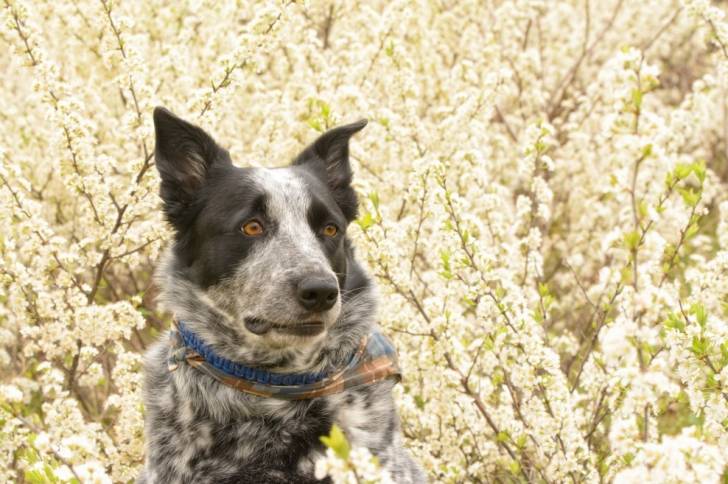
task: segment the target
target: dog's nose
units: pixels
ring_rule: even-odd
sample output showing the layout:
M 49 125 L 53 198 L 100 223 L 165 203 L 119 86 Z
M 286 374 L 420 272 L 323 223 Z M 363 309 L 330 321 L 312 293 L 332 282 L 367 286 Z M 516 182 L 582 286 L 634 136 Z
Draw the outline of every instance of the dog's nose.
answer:
M 297 290 L 297 294 L 300 304 L 306 309 L 312 311 L 324 311 L 333 307 L 336 302 L 338 295 L 338 286 L 336 280 L 332 278 L 317 276 L 305 278 L 298 283 Z

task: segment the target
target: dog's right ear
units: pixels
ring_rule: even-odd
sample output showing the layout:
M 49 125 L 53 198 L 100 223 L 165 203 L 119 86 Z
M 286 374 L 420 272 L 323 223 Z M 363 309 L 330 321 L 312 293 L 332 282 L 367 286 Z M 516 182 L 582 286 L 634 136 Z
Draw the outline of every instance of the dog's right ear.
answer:
M 231 164 L 228 152 L 217 145 L 213 138 L 200 128 L 181 119 L 163 107 L 156 107 L 153 114 L 155 133 L 155 163 L 161 178 L 160 196 L 163 200 L 168 218 L 175 226 L 178 218 L 183 215 L 183 211 L 194 198 L 197 191 L 203 185 L 210 170 L 214 165 Z

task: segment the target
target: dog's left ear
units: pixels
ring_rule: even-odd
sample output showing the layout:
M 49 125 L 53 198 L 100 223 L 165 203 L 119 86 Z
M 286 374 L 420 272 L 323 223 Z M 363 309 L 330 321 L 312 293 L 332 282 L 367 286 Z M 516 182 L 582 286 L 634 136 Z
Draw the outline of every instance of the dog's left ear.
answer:
M 326 182 L 348 222 L 356 219 L 358 204 L 356 193 L 351 186 L 352 172 L 349 160 L 349 141 L 352 136 L 366 126 L 368 121 L 364 118 L 353 123 L 333 128 L 322 135 L 295 158 L 293 165 L 303 165 L 310 166 L 319 178 Z

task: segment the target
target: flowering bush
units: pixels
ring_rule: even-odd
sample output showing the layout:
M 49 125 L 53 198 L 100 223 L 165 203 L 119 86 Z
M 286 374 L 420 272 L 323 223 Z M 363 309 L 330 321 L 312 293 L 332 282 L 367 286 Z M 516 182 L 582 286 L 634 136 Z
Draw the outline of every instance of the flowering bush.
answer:
M 240 165 L 283 165 L 319 131 L 363 115 L 372 121 L 351 147 L 363 211 L 351 233 L 382 290 L 381 324 L 397 343 L 405 378 L 396 392 L 408 446 L 435 482 L 718 482 L 728 475 L 728 28 L 723 8 L 704 0 L 530 0 L 258 2 L 75 0 L 71 2 L 2 0 L 0 127 L 0 477 L 2 482 L 130 482 L 143 461 L 140 353 L 169 325 L 169 315 L 156 311 L 150 274 L 170 233 L 161 219 L 153 157 L 151 108 L 163 104 L 214 133 Z M 317 465 L 317 474 L 346 479 L 386 479 L 366 449 L 349 449 L 344 436 L 331 434 L 327 458 Z

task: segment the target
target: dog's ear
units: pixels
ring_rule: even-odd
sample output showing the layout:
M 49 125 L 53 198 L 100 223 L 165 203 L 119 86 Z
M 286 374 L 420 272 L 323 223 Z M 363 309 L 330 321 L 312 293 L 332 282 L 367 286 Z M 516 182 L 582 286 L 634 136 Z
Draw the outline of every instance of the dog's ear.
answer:
M 296 157 L 293 164 L 310 166 L 319 178 L 326 182 L 334 197 L 346 218 L 350 223 L 357 215 L 357 195 L 351 186 L 352 172 L 349 160 L 349 141 L 352 136 L 366 126 L 367 120 L 363 119 L 353 123 L 337 127 L 327 131 Z
M 193 200 L 198 189 L 203 185 L 210 170 L 214 165 L 231 164 L 228 152 L 217 145 L 213 138 L 200 128 L 181 119 L 163 107 L 156 107 L 153 114 L 155 130 L 155 163 L 161 178 L 160 196 L 163 200 L 169 220 L 176 225 L 176 220 L 183 215 L 184 208 Z

